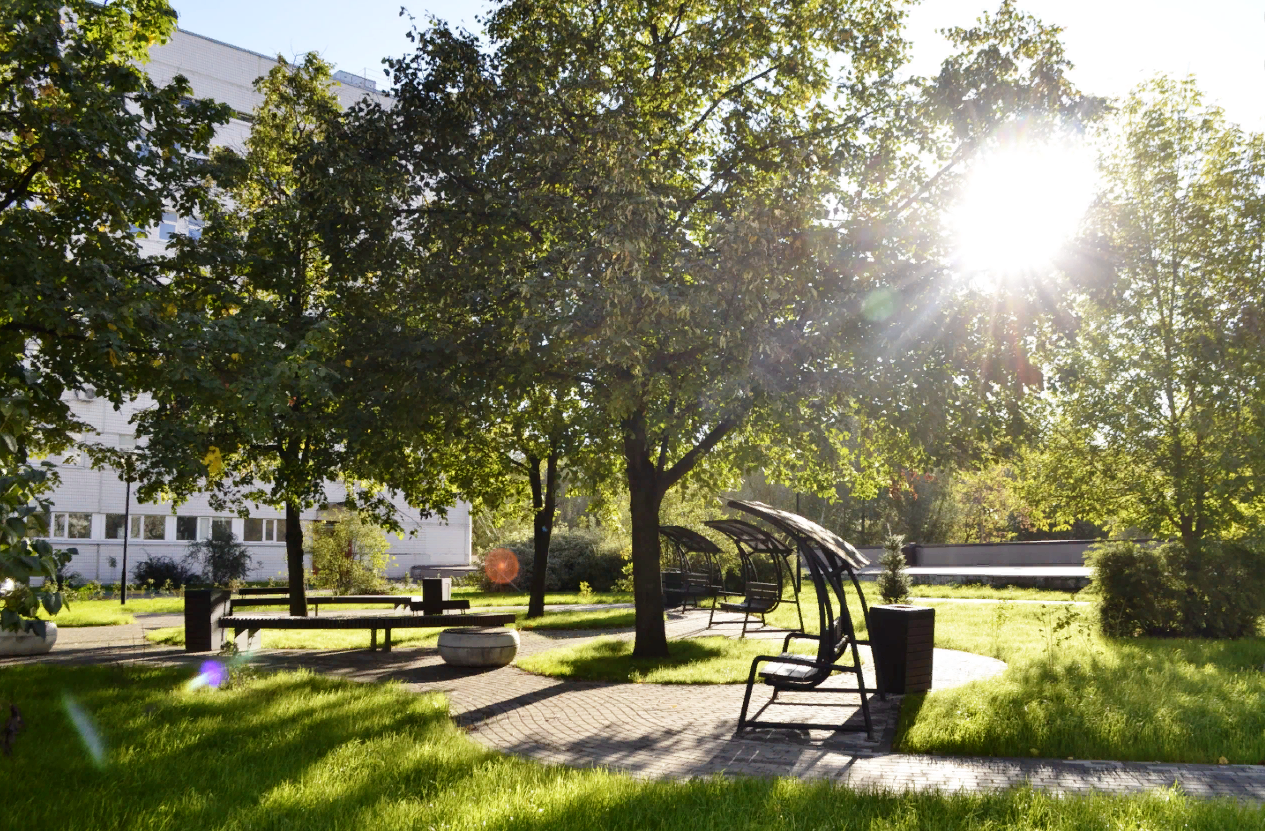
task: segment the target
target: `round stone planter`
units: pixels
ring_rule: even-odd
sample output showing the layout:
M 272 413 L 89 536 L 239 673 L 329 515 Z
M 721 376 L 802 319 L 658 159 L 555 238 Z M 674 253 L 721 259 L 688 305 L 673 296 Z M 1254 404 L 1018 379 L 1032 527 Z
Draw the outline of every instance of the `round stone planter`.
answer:
M 442 630 L 438 639 L 439 652 L 444 661 L 450 665 L 468 667 L 499 667 L 510 664 L 516 655 L 520 640 L 518 631 L 501 628 L 486 628 L 468 627 Z
M 32 632 L 14 632 L 6 630 L 0 630 L 0 657 L 7 656 L 17 656 L 43 654 L 49 652 L 57 640 L 58 632 L 56 624 L 49 622 L 45 624 L 45 635 L 42 637 Z

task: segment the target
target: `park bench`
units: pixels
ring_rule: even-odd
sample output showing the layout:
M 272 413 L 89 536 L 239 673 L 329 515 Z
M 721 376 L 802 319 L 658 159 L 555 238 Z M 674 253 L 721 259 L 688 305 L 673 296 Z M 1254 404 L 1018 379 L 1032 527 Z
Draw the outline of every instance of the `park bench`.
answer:
M 791 558 L 795 556 L 795 548 L 763 529 L 739 519 L 710 520 L 704 524 L 724 534 L 734 541 L 741 561 L 744 586 L 741 600 L 719 602 L 720 611 L 743 614 L 741 638 L 744 638 L 752 615 L 760 617 L 761 626 L 767 626 L 767 616 L 785 602 L 794 604 L 799 618 L 799 631 L 804 629 L 802 610 L 799 603 L 799 586 L 795 579 L 795 571 L 791 566 Z M 707 628 L 713 625 L 717 605 L 714 601 Z M 766 565 L 760 569 L 756 555 L 766 555 Z M 790 598 L 785 596 L 788 582 L 791 590 Z
M 391 634 L 393 629 L 418 628 L 487 627 L 503 626 L 514 622 L 515 616 L 511 614 L 397 615 L 386 614 L 327 617 L 301 617 L 266 615 L 227 615 L 219 618 L 217 624 L 220 629 L 232 630 L 234 642 L 239 652 L 249 652 L 259 648 L 259 632 L 264 629 L 309 630 L 369 630 L 371 634 L 370 651 L 377 650 L 379 629 L 384 632 L 383 651 L 391 651 Z
M 841 730 L 855 729 L 843 724 L 834 724 L 766 721 L 760 718 L 767 709 L 776 704 L 779 692 L 859 693 L 865 733 L 874 741 L 873 726 L 858 647 L 869 642 L 857 639 L 847 603 L 843 578 L 849 577 L 859 597 L 863 615 L 868 621 L 868 610 L 855 571 L 869 563 L 867 559 L 835 534 L 805 518 L 761 503 L 732 500 L 730 506 L 759 517 L 787 535 L 787 539 L 793 541 L 808 569 L 816 591 L 819 617 L 818 636 L 794 631 L 784 638 L 782 654 L 757 656 L 752 663 L 736 732 L 753 727 Z M 771 699 L 748 720 L 747 715 L 757 677 L 773 690 Z M 823 689 L 821 685 L 835 673 L 856 674 L 856 687 Z M 798 639 L 817 641 L 816 655 L 789 653 L 790 641 Z M 884 699 L 882 679 L 878 679 L 879 696 Z M 850 652 L 851 663 L 845 663 Z

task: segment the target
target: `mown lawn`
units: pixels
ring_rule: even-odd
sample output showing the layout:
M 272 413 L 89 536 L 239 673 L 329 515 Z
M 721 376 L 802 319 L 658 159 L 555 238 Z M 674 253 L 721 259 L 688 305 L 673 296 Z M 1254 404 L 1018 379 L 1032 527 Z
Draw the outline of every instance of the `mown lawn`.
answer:
M 550 650 L 517 660 L 516 665 L 529 672 L 578 680 L 673 684 L 745 683 L 753 660 L 758 655 L 779 654 L 782 641 L 748 639 L 738 640 L 722 637 L 706 637 L 672 641 L 669 659 L 632 658 L 633 641 L 629 639 L 601 638 L 574 646 Z M 809 641 L 792 642 L 791 651 L 807 652 L 814 646 Z
M 129 598 L 125 605 L 121 605 L 118 599 L 78 600 L 72 601 L 63 607 L 56 616 L 50 616 L 41 610 L 40 618 L 54 621 L 59 627 L 75 627 L 121 625 L 135 623 L 134 614 L 160 613 L 167 614 L 183 614 L 184 603 L 183 596 L 168 597 L 143 597 Z
M 1173 791 L 1141 796 L 1052 796 L 1030 790 L 955 795 L 860 792 L 833 785 L 790 780 L 713 778 L 683 782 L 647 782 L 608 772 L 543 765 L 483 750 L 451 724 L 441 695 L 415 695 L 394 684 L 362 684 L 299 673 L 279 673 L 226 689 L 186 690 L 191 671 L 129 667 L 64 667 L 33 664 L 7 668 L 0 676 L 0 703 L 16 702 L 27 724 L 14 743 L 12 787 L 5 789 L 5 817 L 20 818 L 22 827 L 131 830 L 215 829 L 463 829 L 665 831 L 707 829 L 866 829 L 870 831 L 997 829 L 1060 831 L 1179 828 L 1194 831 L 1265 828 L 1265 808 L 1226 801 L 1205 801 Z
M 288 630 L 262 629 L 261 634 L 261 649 L 303 649 L 326 650 L 368 648 L 371 636 L 368 630 Z M 630 609 L 549 612 L 542 618 L 527 620 L 525 612 L 517 612 L 515 627 L 526 630 L 587 630 L 618 629 L 633 626 L 635 613 Z M 417 647 L 435 646 L 440 629 L 414 629 L 401 628 L 392 630 L 392 643 Z M 151 630 L 145 636 L 153 642 L 177 646 L 184 646 L 184 627 L 168 627 Z M 381 613 L 383 607 L 374 607 Z
M 996 610 L 962 603 L 937 605 L 937 645 L 997 656 L 1011 664 L 1003 675 L 951 689 L 907 698 L 896 743 L 903 752 L 1090 758 L 1149 761 L 1265 763 L 1265 638 L 1230 641 L 1175 639 L 1108 640 L 1094 634 L 1089 612 L 1016 604 L 999 617 Z M 1072 621 L 1060 630 L 1060 619 Z

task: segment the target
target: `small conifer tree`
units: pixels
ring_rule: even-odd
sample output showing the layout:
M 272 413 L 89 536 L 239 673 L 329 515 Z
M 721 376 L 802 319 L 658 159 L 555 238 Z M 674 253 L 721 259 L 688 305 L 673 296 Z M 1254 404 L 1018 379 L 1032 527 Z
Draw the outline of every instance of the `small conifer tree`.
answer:
M 884 552 L 879 562 L 883 570 L 877 575 L 877 586 L 885 604 L 901 603 L 908 599 L 912 583 L 906 568 L 906 561 L 901 549 L 905 536 L 889 533 L 884 540 Z

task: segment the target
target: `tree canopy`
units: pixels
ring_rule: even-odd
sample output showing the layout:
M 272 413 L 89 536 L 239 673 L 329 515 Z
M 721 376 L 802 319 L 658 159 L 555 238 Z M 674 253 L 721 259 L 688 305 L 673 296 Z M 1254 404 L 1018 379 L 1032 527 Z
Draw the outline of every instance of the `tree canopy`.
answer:
M 164 0 L 122 0 L 105 5 L 82 0 L 17 0 L 4 4 L 0 32 L 0 332 L 0 522 L 0 581 L 15 577 L 20 589 L 6 597 L 2 626 L 10 629 L 42 603 L 50 613 L 61 603 L 52 579 L 38 593 L 29 590 L 30 577 L 52 577 L 67 557 L 54 554 L 46 542 L 25 540 L 28 531 L 43 533 L 44 495 L 56 474 L 29 466 L 28 458 L 65 449 L 85 427 L 76 420 L 63 396 L 70 390 L 90 388 L 118 403 L 132 390 L 132 371 L 152 357 L 148 347 L 166 315 L 161 262 L 142 253 L 137 231 L 155 225 L 172 205 L 190 214 L 207 196 L 202 182 L 210 167 L 204 156 L 216 125 L 227 119 L 226 107 L 190 97 L 190 87 L 182 76 L 163 88 L 153 84 L 141 66 L 151 45 L 165 39 L 175 26 L 174 14 Z
M 1092 211 L 1080 263 L 1097 262 L 1082 278 L 1075 306 L 1081 326 L 1059 356 L 1052 386 L 1057 396 L 1051 434 L 1039 468 L 1048 491 L 1064 508 L 1101 521 L 1162 536 L 1179 536 L 1189 548 L 1208 538 L 1233 539 L 1259 528 L 1264 503 L 1259 474 L 1265 467 L 1265 317 L 1265 138 L 1228 124 L 1219 108 L 1205 104 L 1193 81 L 1159 78 L 1138 88 L 1122 103 L 1106 135 L 1102 162 L 1103 190 Z
M 621 455 L 630 499 L 639 656 L 664 654 L 657 512 L 666 492 L 687 476 L 717 483 L 756 463 L 814 487 L 836 484 L 839 470 L 866 469 L 856 460 L 983 430 L 1005 412 L 1002 382 L 1014 375 L 1014 355 L 993 350 L 983 315 L 1001 330 L 1018 326 L 1005 309 L 975 309 L 967 292 L 946 279 L 938 213 L 955 186 L 957 165 L 1008 123 L 1077 116 L 1087 105 L 1062 77 L 1067 64 L 1054 30 L 1016 12 L 1009 2 L 975 28 L 948 32 L 959 50 L 934 80 L 897 77 L 908 52 L 896 4 L 844 1 L 751 8 L 720 3 L 542 3 L 519 0 L 499 4 L 486 20 L 487 42 L 437 23 L 415 33 L 417 52 L 393 64 L 396 102 L 386 117 L 412 183 L 401 226 L 416 251 L 415 278 L 440 303 L 461 309 L 468 332 L 500 324 L 493 342 L 509 353 L 550 346 L 554 362 L 541 371 L 580 388 L 587 435 Z

